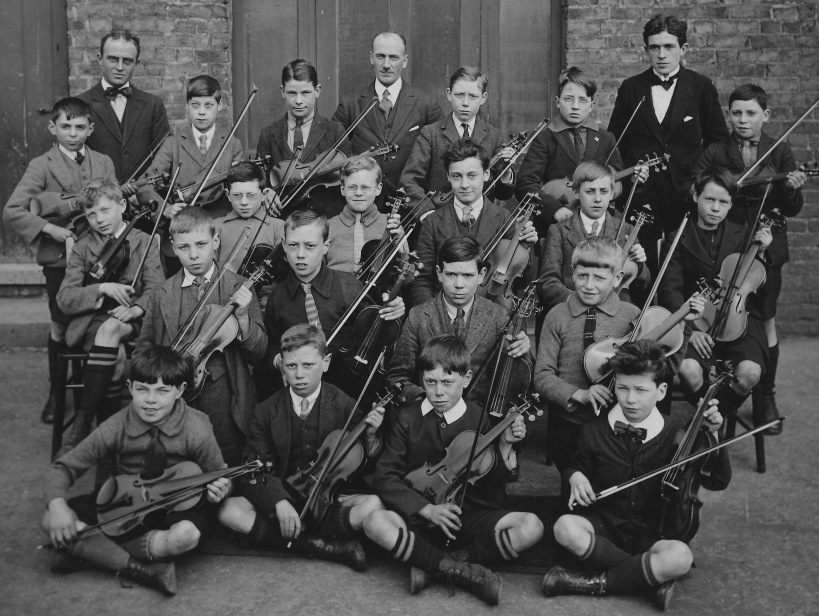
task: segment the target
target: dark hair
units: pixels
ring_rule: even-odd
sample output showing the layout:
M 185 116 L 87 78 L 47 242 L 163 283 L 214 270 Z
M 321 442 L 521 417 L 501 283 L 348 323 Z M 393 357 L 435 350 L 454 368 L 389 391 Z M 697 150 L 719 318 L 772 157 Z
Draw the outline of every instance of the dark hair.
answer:
M 298 81 L 309 81 L 314 87 L 318 87 L 318 79 L 316 67 L 310 61 L 303 59 L 296 59 L 285 65 L 282 70 L 281 81 L 282 88 L 289 81 L 293 80 Z
M 418 358 L 417 365 L 420 372 L 434 370 L 439 367 L 449 374 L 456 373 L 464 375 L 470 370 L 471 362 L 471 357 L 465 343 L 460 337 L 450 334 L 446 334 L 432 337 L 423 348 Z
M 406 52 L 407 43 L 404 35 L 400 33 L 392 31 L 385 31 L 379 33 L 374 37 L 371 46 L 371 50 L 374 45 L 374 41 L 380 36 L 385 35 L 393 35 L 398 36 L 401 40 L 404 46 Z
M 134 355 L 130 366 L 129 377 L 132 383 L 139 382 L 150 384 L 155 384 L 161 379 L 165 385 L 178 387 L 185 383 L 192 384 L 192 378 L 191 365 L 181 354 L 166 346 L 152 345 L 146 351 Z
M 479 244 L 474 238 L 468 236 L 454 235 L 444 240 L 441 244 L 438 252 L 437 265 L 442 271 L 445 263 L 455 263 L 476 261 L 480 271 L 483 265 L 482 258 L 482 250 Z
M 193 97 L 214 97 L 217 102 L 221 102 L 221 96 L 222 92 L 220 82 L 213 77 L 208 75 L 200 75 L 190 79 L 187 84 L 186 97 L 186 101 L 190 101 Z
M 84 211 L 92 208 L 99 203 L 100 199 L 106 197 L 115 202 L 121 202 L 124 198 L 121 188 L 117 182 L 109 178 L 102 178 L 93 180 L 84 185 L 77 195 L 77 199 L 75 205 L 78 210 Z
M 700 172 L 696 177 L 692 186 L 692 190 L 698 195 L 701 194 L 704 189 L 709 183 L 713 183 L 725 189 L 732 198 L 737 195 L 738 187 L 736 179 L 732 173 L 727 168 L 719 167 L 709 167 Z
M 456 82 L 462 80 L 466 81 L 477 82 L 482 92 L 485 93 L 488 86 L 488 77 L 480 72 L 479 68 L 472 66 L 462 66 L 456 70 L 450 78 L 449 83 L 449 89 L 451 90 L 454 86 Z
M 257 182 L 260 190 L 264 189 L 266 185 L 266 177 L 264 172 L 260 166 L 249 161 L 240 161 L 231 167 L 226 178 L 225 183 L 229 190 L 233 183 L 240 182 Z
M 65 114 L 67 121 L 75 118 L 84 117 L 92 122 L 92 112 L 90 107 L 84 100 L 77 97 L 65 97 L 56 102 L 52 109 L 52 122 L 56 122 L 59 118 L 61 114 Z
M 292 351 L 302 347 L 310 345 L 314 346 L 322 357 L 327 356 L 327 345 L 326 338 L 322 330 L 317 326 L 310 324 L 303 323 L 291 327 L 282 334 L 280 341 L 280 352 L 283 353 Z
M 322 230 L 323 241 L 327 241 L 329 237 L 329 224 L 326 218 L 318 212 L 309 208 L 297 210 L 290 214 L 285 221 L 284 230 L 285 239 L 287 234 L 288 230 L 292 230 L 315 223 L 319 224 Z
M 658 341 L 643 339 L 623 344 L 609 361 L 610 367 L 615 376 L 620 375 L 635 375 L 650 374 L 657 385 L 664 383 L 669 370 L 664 348 Z
M 202 228 L 210 231 L 212 238 L 215 234 L 215 228 L 213 218 L 204 210 L 198 206 L 189 206 L 181 209 L 171 220 L 169 227 L 169 231 L 172 238 L 177 234 L 190 232 Z
M 644 25 L 643 36 L 644 44 L 648 46 L 648 37 L 665 32 L 676 37 L 680 46 L 684 45 L 687 41 L 687 22 L 672 15 L 666 15 L 656 14 Z
M 383 178 L 383 173 L 377 161 L 372 157 L 366 154 L 361 154 L 348 158 L 341 170 L 342 184 L 344 183 L 344 179 L 357 172 L 364 170 L 376 172 L 377 183 L 381 185 Z
M 447 147 L 441 156 L 445 169 L 448 171 L 451 164 L 475 157 L 480 159 L 484 171 L 489 168 L 490 158 L 485 149 L 470 138 L 453 141 Z
M 758 85 L 750 83 L 746 83 L 735 88 L 729 97 L 728 107 L 730 111 L 731 104 L 735 101 L 749 101 L 756 100 L 764 112 L 768 107 L 768 96 L 764 89 Z
M 588 97 L 593 99 L 597 90 L 596 82 L 586 73 L 578 67 L 570 67 L 559 75 L 559 80 L 558 97 L 561 95 L 564 88 L 568 83 L 573 83 L 584 88 Z
M 100 45 L 100 56 L 103 56 L 103 51 L 105 43 L 110 39 L 115 39 L 113 40 L 121 39 L 127 42 L 131 42 L 135 45 L 137 53 L 136 59 L 139 60 L 140 50 L 140 38 L 128 30 L 113 30 L 102 37 Z

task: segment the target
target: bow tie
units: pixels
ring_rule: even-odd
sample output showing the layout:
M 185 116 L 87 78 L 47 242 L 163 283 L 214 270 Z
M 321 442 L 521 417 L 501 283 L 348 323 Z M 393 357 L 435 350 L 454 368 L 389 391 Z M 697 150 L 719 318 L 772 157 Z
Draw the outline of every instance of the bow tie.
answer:
M 131 96 L 132 90 L 130 86 L 123 86 L 119 88 L 112 86 L 105 89 L 105 96 L 111 100 L 114 100 L 120 93 L 127 98 Z
M 617 420 L 614 422 L 614 433 L 620 435 L 627 434 L 631 435 L 633 440 L 637 443 L 638 439 L 641 442 L 645 440 L 648 431 L 644 428 L 639 428 L 627 423 Z
M 666 80 L 661 79 L 656 73 L 652 71 L 650 77 L 652 86 L 662 86 L 666 91 L 670 89 L 679 75 L 679 72 L 671 76 Z

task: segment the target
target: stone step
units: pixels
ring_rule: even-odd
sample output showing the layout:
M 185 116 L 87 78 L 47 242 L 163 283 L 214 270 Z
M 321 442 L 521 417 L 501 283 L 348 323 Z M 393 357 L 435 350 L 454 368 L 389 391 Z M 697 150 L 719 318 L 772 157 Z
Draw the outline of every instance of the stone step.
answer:
M 50 317 L 47 300 L 44 295 L 40 297 L 10 297 L 0 298 L 0 347 L 14 348 L 33 347 L 45 347 L 47 341 L 50 325 Z

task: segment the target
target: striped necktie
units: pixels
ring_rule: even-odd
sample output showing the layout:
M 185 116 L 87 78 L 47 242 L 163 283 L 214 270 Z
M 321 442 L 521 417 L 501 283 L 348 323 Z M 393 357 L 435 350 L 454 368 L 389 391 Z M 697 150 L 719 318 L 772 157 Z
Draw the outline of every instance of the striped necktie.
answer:
M 321 325 L 317 308 L 314 298 L 311 291 L 311 283 L 301 283 L 305 294 L 305 309 L 308 323 L 321 329 Z
M 207 140 L 207 136 L 203 134 L 199 138 L 199 148 L 200 154 L 204 157 L 206 156 L 208 151 Z

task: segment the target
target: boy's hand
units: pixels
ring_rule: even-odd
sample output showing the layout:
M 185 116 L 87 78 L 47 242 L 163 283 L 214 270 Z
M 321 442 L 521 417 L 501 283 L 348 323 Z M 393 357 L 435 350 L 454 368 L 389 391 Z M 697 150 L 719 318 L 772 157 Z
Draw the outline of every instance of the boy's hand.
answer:
M 508 163 L 515 154 L 516 152 L 515 148 L 508 146 L 504 146 L 499 153 L 500 159 Z
M 629 259 L 634 262 L 638 264 L 645 263 L 647 259 L 645 251 L 643 247 L 638 244 L 633 244 L 629 251 Z
M 710 335 L 705 332 L 694 331 L 691 336 L 689 343 L 700 356 L 704 359 L 710 358 L 714 344 L 714 342 Z
M 566 207 L 562 207 L 556 211 L 553 217 L 555 223 L 560 222 L 569 218 L 573 215 L 572 210 Z
M 610 390 L 606 387 L 600 384 L 596 384 L 587 389 L 578 389 L 570 398 L 582 405 L 589 405 L 593 408 L 595 415 L 599 415 L 601 409 L 613 401 L 613 396 Z
M 75 513 L 68 505 L 64 498 L 56 498 L 48 503 L 48 526 L 47 530 L 52 544 L 56 547 L 66 547 L 77 539 L 77 532 L 86 526 L 83 522 L 79 521 Z
M 758 230 L 754 235 L 754 242 L 759 244 L 761 252 L 764 252 L 769 246 L 772 240 L 772 233 L 770 227 L 765 227 Z
M 128 199 L 132 196 L 136 194 L 137 190 L 133 183 L 126 183 L 121 186 L 122 193 L 124 198 Z
M 523 413 L 514 420 L 512 424 L 505 429 L 501 436 L 501 441 L 511 444 L 522 441 L 526 435 L 526 426 Z
M 397 214 L 391 214 L 388 218 L 386 227 L 389 229 L 391 234 L 397 237 L 398 240 L 402 239 L 404 235 L 404 230 L 401 224 L 401 215 Z
M 794 191 L 802 187 L 806 183 L 807 179 L 807 175 L 802 171 L 797 170 L 788 173 L 786 184 L 787 188 L 788 188 Z
M 405 306 L 402 298 L 399 296 L 389 302 L 379 310 L 379 314 L 382 319 L 386 321 L 399 319 L 403 317 L 405 313 Z M 390 296 L 385 292 L 382 296 L 382 300 L 386 301 Z
M 708 407 L 703 414 L 703 418 L 706 426 L 709 431 L 716 435 L 723 422 L 723 418 L 719 412 L 718 407 L 718 400 L 715 398 L 711 400 L 710 399 Z
M 382 424 L 385 412 L 384 407 L 378 406 L 374 406 L 365 418 L 365 422 L 368 426 L 366 432 L 368 438 L 373 438 Z
M 163 212 L 163 216 L 170 220 L 184 207 L 187 205 L 183 202 L 174 203 L 168 204 Z
M 454 533 L 459 531 L 461 527 L 461 522 L 459 516 L 463 513 L 457 505 L 450 503 L 436 505 L 428 504 L 423 507 L 417 514 L 441 529 L 449 539 L 456 540 Z
M 571 476 L 569 481 L 571 490 L 568 506 L 571 511 L 576 503 L 587 507 L 596 501 L 595 493 L 587 477 L 582 472 L 578 471 Z
M 298 514 L 291 503 L 287 500 L 282 500 L 275 504 L 275 510 L 280 526 L 281 536 L 285 539 L 293 539 L 298 537 L 302 529 L 301 521 Z M 259 511 L 256 515 L 262 515 Z
M 514 338 L 510 335 L 506 335 L 506 339 L 508 343 L 507 352 L 510 357 L 519 357 L 524 356 L 529 353 L 531 345 L 528 335 L 524 332 L 519 332 Z
M 642 184 L 646 182 L 649 176 L 649 170 L 648 166 L 643 165 L 639 166 L 635 166 L 634 173 L 634 177 L 638 183 Z
M 42 230 L 43 233 L 49 236 L 54 240 L 58 242 L 65 242 L 66 239 L 70 238 L 76 241 L 77 237 L 70 229 L 58 226 L 51 223 L 46 223 Z
M 214 504 L 221 502 L 225 498 L 227 497 L 231 490 L 232 486 L 230 479 L 224 477 L 216 480 L 207 485 L 207 490 L 206 497 L 208 501 Z
M 139 318 L 144 314 L 144 310 L 139 306 L 134 305 L 130 307 L 118 306 L 107 312 L 110 316 L 124 323 L 128 323 Z
M 535 244 L 538 240 L 538 236 L 533 224 L 531 220 L 526 222 L 524 226 L 521 230 L 519 238 L 522 243 L 531 246 Z
M 270 216 L 278 216 L 281 212 L 282 204 L 278 194 L 271 188 L 264 188 L 263 193 L 264 204 Z
M 235 316 L 239 318 L 247 315 L 249 306 L 253 298 L 252 292 L 247 288 L 241 285 L 234 294 L 231 301 L 236 307 Z
M 705 310 L 705 298 L 700 295 L 694 295 L 689 299 L 690 310 L 689 314 L 683 319 L 687 321 L 693 321 L 701 318 Z
M 101 283 L 99 287 L 99 292 L 101 296 L 104 295 L 113 299 L 123 306 L 130 307 L 131 303 L 131 296 L 136 292 L 133 286 L 117 283 Z

